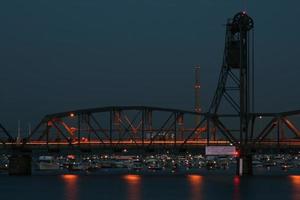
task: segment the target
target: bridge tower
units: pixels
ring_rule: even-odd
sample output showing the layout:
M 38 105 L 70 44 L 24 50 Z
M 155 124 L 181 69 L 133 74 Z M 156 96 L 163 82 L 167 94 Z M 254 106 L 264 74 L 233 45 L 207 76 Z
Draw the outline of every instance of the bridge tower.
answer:
M 222 68 L 219 77 L 218 85 L 209 110 L 210 113 L 216 116 L 223 114 L 236 114 L 238 117 L 238 121 L 239 127 L 235 128 L 236 133 L 235 136 L 238 142 L 237 147 L 240 152 L 240 158 L 238 168 L 242 174 L 252 174 L 251 159 L 251 154 L 248 142 L 250 118 L 250 113 L 254 108 L 254 90 L 253 79 L 254 75 L 253 54 L 253 33 L 254 23 L 251 17 L 250 17 L 244 12 L 239 12 L 230 21 L 229 19 L 226 25 L 226 32 L 225 45 Z M 228 107 L 222 107 L 223 102 L 227 102 Z

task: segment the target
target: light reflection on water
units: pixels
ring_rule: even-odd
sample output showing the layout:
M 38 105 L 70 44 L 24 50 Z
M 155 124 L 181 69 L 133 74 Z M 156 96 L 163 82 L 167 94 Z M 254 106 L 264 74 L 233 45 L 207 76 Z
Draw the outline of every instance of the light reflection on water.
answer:
M 290 175 L 289 178 L 290 181 L 292 186 L 292 199 L 295 200 L 299 200 L 300 198 L 300 176 L 298 175 Z
M 65 191 L 66 199 L 69 200 L 77 200 L 79 199 L 78 196 L 79 195 L 78 190 L 78 186 L 77 181 L 79 177 L 77 176 L 79 175 L 64 174 L 66 175 L 61 175 L 61 177 L 65 184 Z
M 107 187 L 112 188 L 110 186 L 124 188 L 124 190 L 119 190 L 119 194 L 114 188 L 111 192 L 114 193 L 102 199 L 110 199 L 111 195 L 118 199 L 139 200 L 156 198 L 161 199 L 171 198 L 175 200 L 179 199 L 196 200 L 207 199 L 208 196 L 210 200 L 225 197 L 236 200 L 257 198 L 260 199 L 266 199 L 271 196 L 274 199 L 281 199 L 283 196 L 286 199 L 300 200 L 300 175 L 290 175 L 286 177 L 246 177 L 241 178 L 238 176 L 216 177 L 218 176 L 203 176 L 196 174 L 174 177 L 151 177 L 140 175 L 130 174 L 118 176 L 114 176 L 108 179 L 106 176 L 87 177 L 83 177 L 79 175 L 72 175 L 61 175 L 60 178 L 63 184 L 63 192 L 64 200 L 79 200 L 88 194 L 93 198 L 97 192 L 107 192 Z M 87 188 L 85 186 L 86 180 L 96 183 L 101 183 L 94 185 L 93 189 L 89 189 L 89 193 L 86 192 Z M 253 190 L 254 187 L 256 192 L 257 190 L 259 195 L 248 193 L 249 190 Z M 281 195 L 276 195 L 273 191 L 280 191 Z M 168 186 L 172 184 L 173 188 Z M 111 185 L 106 187 L 106 184 Z
M 240 197 L 240 181 L 241 181 L 239 176 L 235 176 L 233 179 L 233 188 L 234 186 L 233 193 L 233 200 L 238 200 L 242 199 Z
M 193 200 L 199 200 L 203 199 L 201 188 L 202 187 L 203 177 L 199 175 L 189 174 L 191 175 L 187 175 L 187 177 L 190 187 L 190 199 Z
M 126 182 L 127 188 L 127 199 L 130 200 L 141 200 L 141 177 L 140 175 L 136 175 L 128 174 L 129 175 L 125 175 L 122 177 L 125 182 Z

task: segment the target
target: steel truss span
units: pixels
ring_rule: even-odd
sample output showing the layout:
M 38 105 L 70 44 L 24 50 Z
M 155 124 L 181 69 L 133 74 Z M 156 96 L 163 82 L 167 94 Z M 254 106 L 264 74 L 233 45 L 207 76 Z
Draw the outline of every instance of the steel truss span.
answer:
M 178 147 L 182 147 L 187 144 L 195 145 L 200 144 L 206 144 L 206 140 L 203 134 L 205 128 L 200 126 L 204 124 L 195 124 L 195 118 L 200 116 L 204 121 L 207 115 L 194 112 L 175 109 L 141 106 L 120 106 L 118 107 L 106 107 L 81 110 L 77 110 L 53 114 L 45 116 L 31 134 L 24 142 L 25 144 L 36 145 L 45 144 L 54 147 L 56 144 L 58 148 L 63 145 L 99 148 L 124 149 L 127 148 L 143 148 L 147 149 L 158 148 L 160 149 Z
M 175 109 L 141 106 L 120 106 L 118 107 L 108 107 L 80 110 L 76 110 L 53 114 L 46 115 L 34 129 L 29 137 L 24 139 L 20 145 L 25 148 L 36 149 L 44 148 L 51 149 L 74 149 L 78 148 L 87 149 L 112 149 L 116 150 L 139 149 L 179 150 L 194 149 L 202 149 L 207 145 L 234 145 L 238 147 L 240 144 L 238 127 L 235 127 L 235 120 L 239 119 L 239 115 L 219 115 L 211 113 L 199 113 Z M 300 110 L 287 112 L 277 113 L 249 113 L 250 124 L 249 129 L 250 137 L 244 142 L 249 144 L 255 149 L 262 149 L 270 147 L 279 148 L 296 148 L 300 147 L 300 133 L 299 129 L 300 115 Z M 200 117 L 200 123 L 195 124 L 195 119 Z

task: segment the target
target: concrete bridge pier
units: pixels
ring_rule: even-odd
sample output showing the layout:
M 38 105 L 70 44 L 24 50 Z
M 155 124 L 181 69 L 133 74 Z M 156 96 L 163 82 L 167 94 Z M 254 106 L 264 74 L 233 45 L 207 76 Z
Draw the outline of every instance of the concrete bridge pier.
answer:
M 32 157 L 29 155 L 25 155 L 19 154 L 21 155 L 14 154 L 16 155 L 11 155 L 11 157 L 9 159 L 9 170 L 8 168 L 9 175 L 16 176 L 27 176 L 31 175 L 32 169 Z
M 241 149 L 240 154 L 237 158 L 237 174 L 238 176 L 253 175 L 252 157 L 251 151 L 247 150 L 242 150 Z

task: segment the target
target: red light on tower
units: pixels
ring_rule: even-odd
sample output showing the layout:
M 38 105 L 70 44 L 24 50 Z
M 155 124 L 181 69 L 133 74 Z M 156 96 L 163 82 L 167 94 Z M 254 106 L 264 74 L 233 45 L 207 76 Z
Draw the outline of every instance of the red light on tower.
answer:
M 234 157 L 239 158 L 240 156 L 240 150 L 236 150 L 234 156 Z

